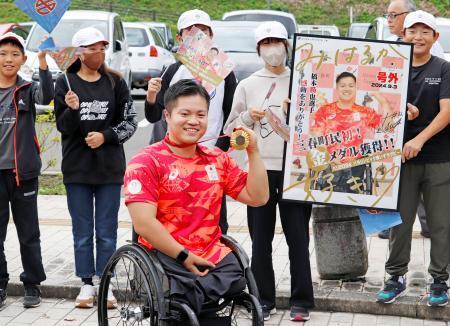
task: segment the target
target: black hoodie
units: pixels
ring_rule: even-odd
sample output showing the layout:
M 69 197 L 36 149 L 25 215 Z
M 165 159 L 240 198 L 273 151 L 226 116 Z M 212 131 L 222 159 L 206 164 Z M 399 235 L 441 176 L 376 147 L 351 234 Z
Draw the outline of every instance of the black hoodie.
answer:
M 123 143 L 133 135 L 137 128 L 136 114 L 130 92 L 124 80 L 118 76 L 112 75 L 112 80 L 105 75 L 95 82 L 89 82 L 82 79 L 75 73 L 67 73 L 72 91 L 78 95 L 80 106 L 79 110 L 72 110 L 65 104 L 65 96 L 68 91 L 68 87 L 64 74 L 58 77 L 55 87 L 55 111 L 58 129 L 62 135 L 62 170 L 64 183 L 105 184 L 122 184 L 126 164 Z M 99 148 L 91 149 L 86 143 L 85 138 L 90 131 L 102 132 L 106 141 Z

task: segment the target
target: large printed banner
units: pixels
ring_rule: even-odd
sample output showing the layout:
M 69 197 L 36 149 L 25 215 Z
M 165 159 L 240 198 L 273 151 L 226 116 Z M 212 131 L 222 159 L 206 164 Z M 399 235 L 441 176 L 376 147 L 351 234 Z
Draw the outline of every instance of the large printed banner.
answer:
M 406 118 L 407 95 L 412 46 L 403 43 L 357 40 L 306 35 L 295 35 L 290 95 L 291 103 L 288 116 L 288 123 L 290 127 L 290 140 L 285 148 L 284 161 L 283 199 L 311 202 L 397 210 L 404 126 Z

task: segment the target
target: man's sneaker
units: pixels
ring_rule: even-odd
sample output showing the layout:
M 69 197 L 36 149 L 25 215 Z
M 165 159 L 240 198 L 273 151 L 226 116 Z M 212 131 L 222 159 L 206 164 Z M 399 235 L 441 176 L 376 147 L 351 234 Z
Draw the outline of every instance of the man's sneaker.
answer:
M 107 295 L 107 307 L 108 309 L 112 309 L 117 308 L 118 305 L 117 300 L 114 295 L 111 289 L 111 287 L 109 287 Z
M 448 287 L 445 281 L 437 280 L 435 279 L 433 283 L 430 287 L 430 291 L 427 304 L 431 307 L 437 307 L 446 306 L 448 303 Z
M 0 288 L 0 308 L 4 306 L 6 304 L 7 294 L 6 290 Z
M 290 320 L 293 321 L 307 321 L 310 319 L 310 315 L 308 310 L 305 308 L 298 306 L 292 306 L 290 310 Z
M 80 308 L 92 308 L 94 304 L 94 299 L 96 292 L 94 286 L 93 286 L 89 284 L 85 284 L 81 287 L 80 292 L 75 301 L 75 307 Z
M 389 239 L 390 229 L 386 229 L 386 230 L 381 231 L 378 233 L 378 237 L 382 239 Z
M 266 321 L 270 320 L 270 316 L 276 313 L 276 309 L 275 307 L 271 309 L 269 309 L 265 306 L 262 306 L 264 321 Z
M 26 285 L 25 288 L 25 293 L 23 301 L 23 306 L 26 308 L 38 307 L 41 303 L 41 294 L 39 288 L 35 285 Z
M 385 284 L 384 288 L 377 293 L 377 302 L 386 303 L 391 303 L 395 301 L 397 297 L 399 297 L 405 289 L 405 279 L 402 277 L 403 280 L 401 281 L 398 279 L 402 276 L 391 276 L 385 283 Z

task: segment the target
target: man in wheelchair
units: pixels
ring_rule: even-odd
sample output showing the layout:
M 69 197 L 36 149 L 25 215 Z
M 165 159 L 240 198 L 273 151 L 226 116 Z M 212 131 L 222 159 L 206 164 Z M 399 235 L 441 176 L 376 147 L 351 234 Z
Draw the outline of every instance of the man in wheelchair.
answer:
M 255 135 L 250 129 L 242 128 L 249 135 L 249 143 L 246 149 L 249 163 L 249 172 L 244 172 L 228 154 L 218 149 L 209 149 L 198 143 L 207 130 L 208 113 L 220 116 L 218 112 L 208 112 L 210 97 L 202 86 L 191 80 L 180 80 L 169 88 L 164 96 L 165 116 L 168 126 L 168 133 L 163 141 L 146 147 L 129 162 L 125 177 L 125 201 L 131 216 L 134 228 L 139 236 L 138 242 L 148 248 L 156 250 L 156 254 L 169 279 L 170 285 L 170 297 L 188 304 L 196 314 L 200 314 L 202 306 L 205 302 L 216 301 L 228 295 L 230 291 L 243 290 L 245 286 L 242 268 L 230 248 L 220 241 L 221 235 L 219 220 L 222 196 L 227 195 L 247 205 L 258 206 L 265 204 L 269 197 L 266 171 L 259 154 Z

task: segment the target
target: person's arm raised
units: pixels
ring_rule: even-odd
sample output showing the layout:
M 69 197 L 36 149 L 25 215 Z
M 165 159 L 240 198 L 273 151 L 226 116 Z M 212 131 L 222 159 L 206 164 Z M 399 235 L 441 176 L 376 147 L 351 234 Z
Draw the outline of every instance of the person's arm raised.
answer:
M 247 152 L 249 168 L 246 184 L 245 186 L 238 196 L 237 200 L 247 205 L 256 207 L 257 206 L 261 206 L 266 204 L 269 198 L 269 189 L 267 172 L 259 153 L 256 136 L 254 132 L 248 128 L 244 127 L 236 128 L 237 129 L 241 129 L 245 131 L 249 134 L 250 138 L 249 144 L 247 148 Z

